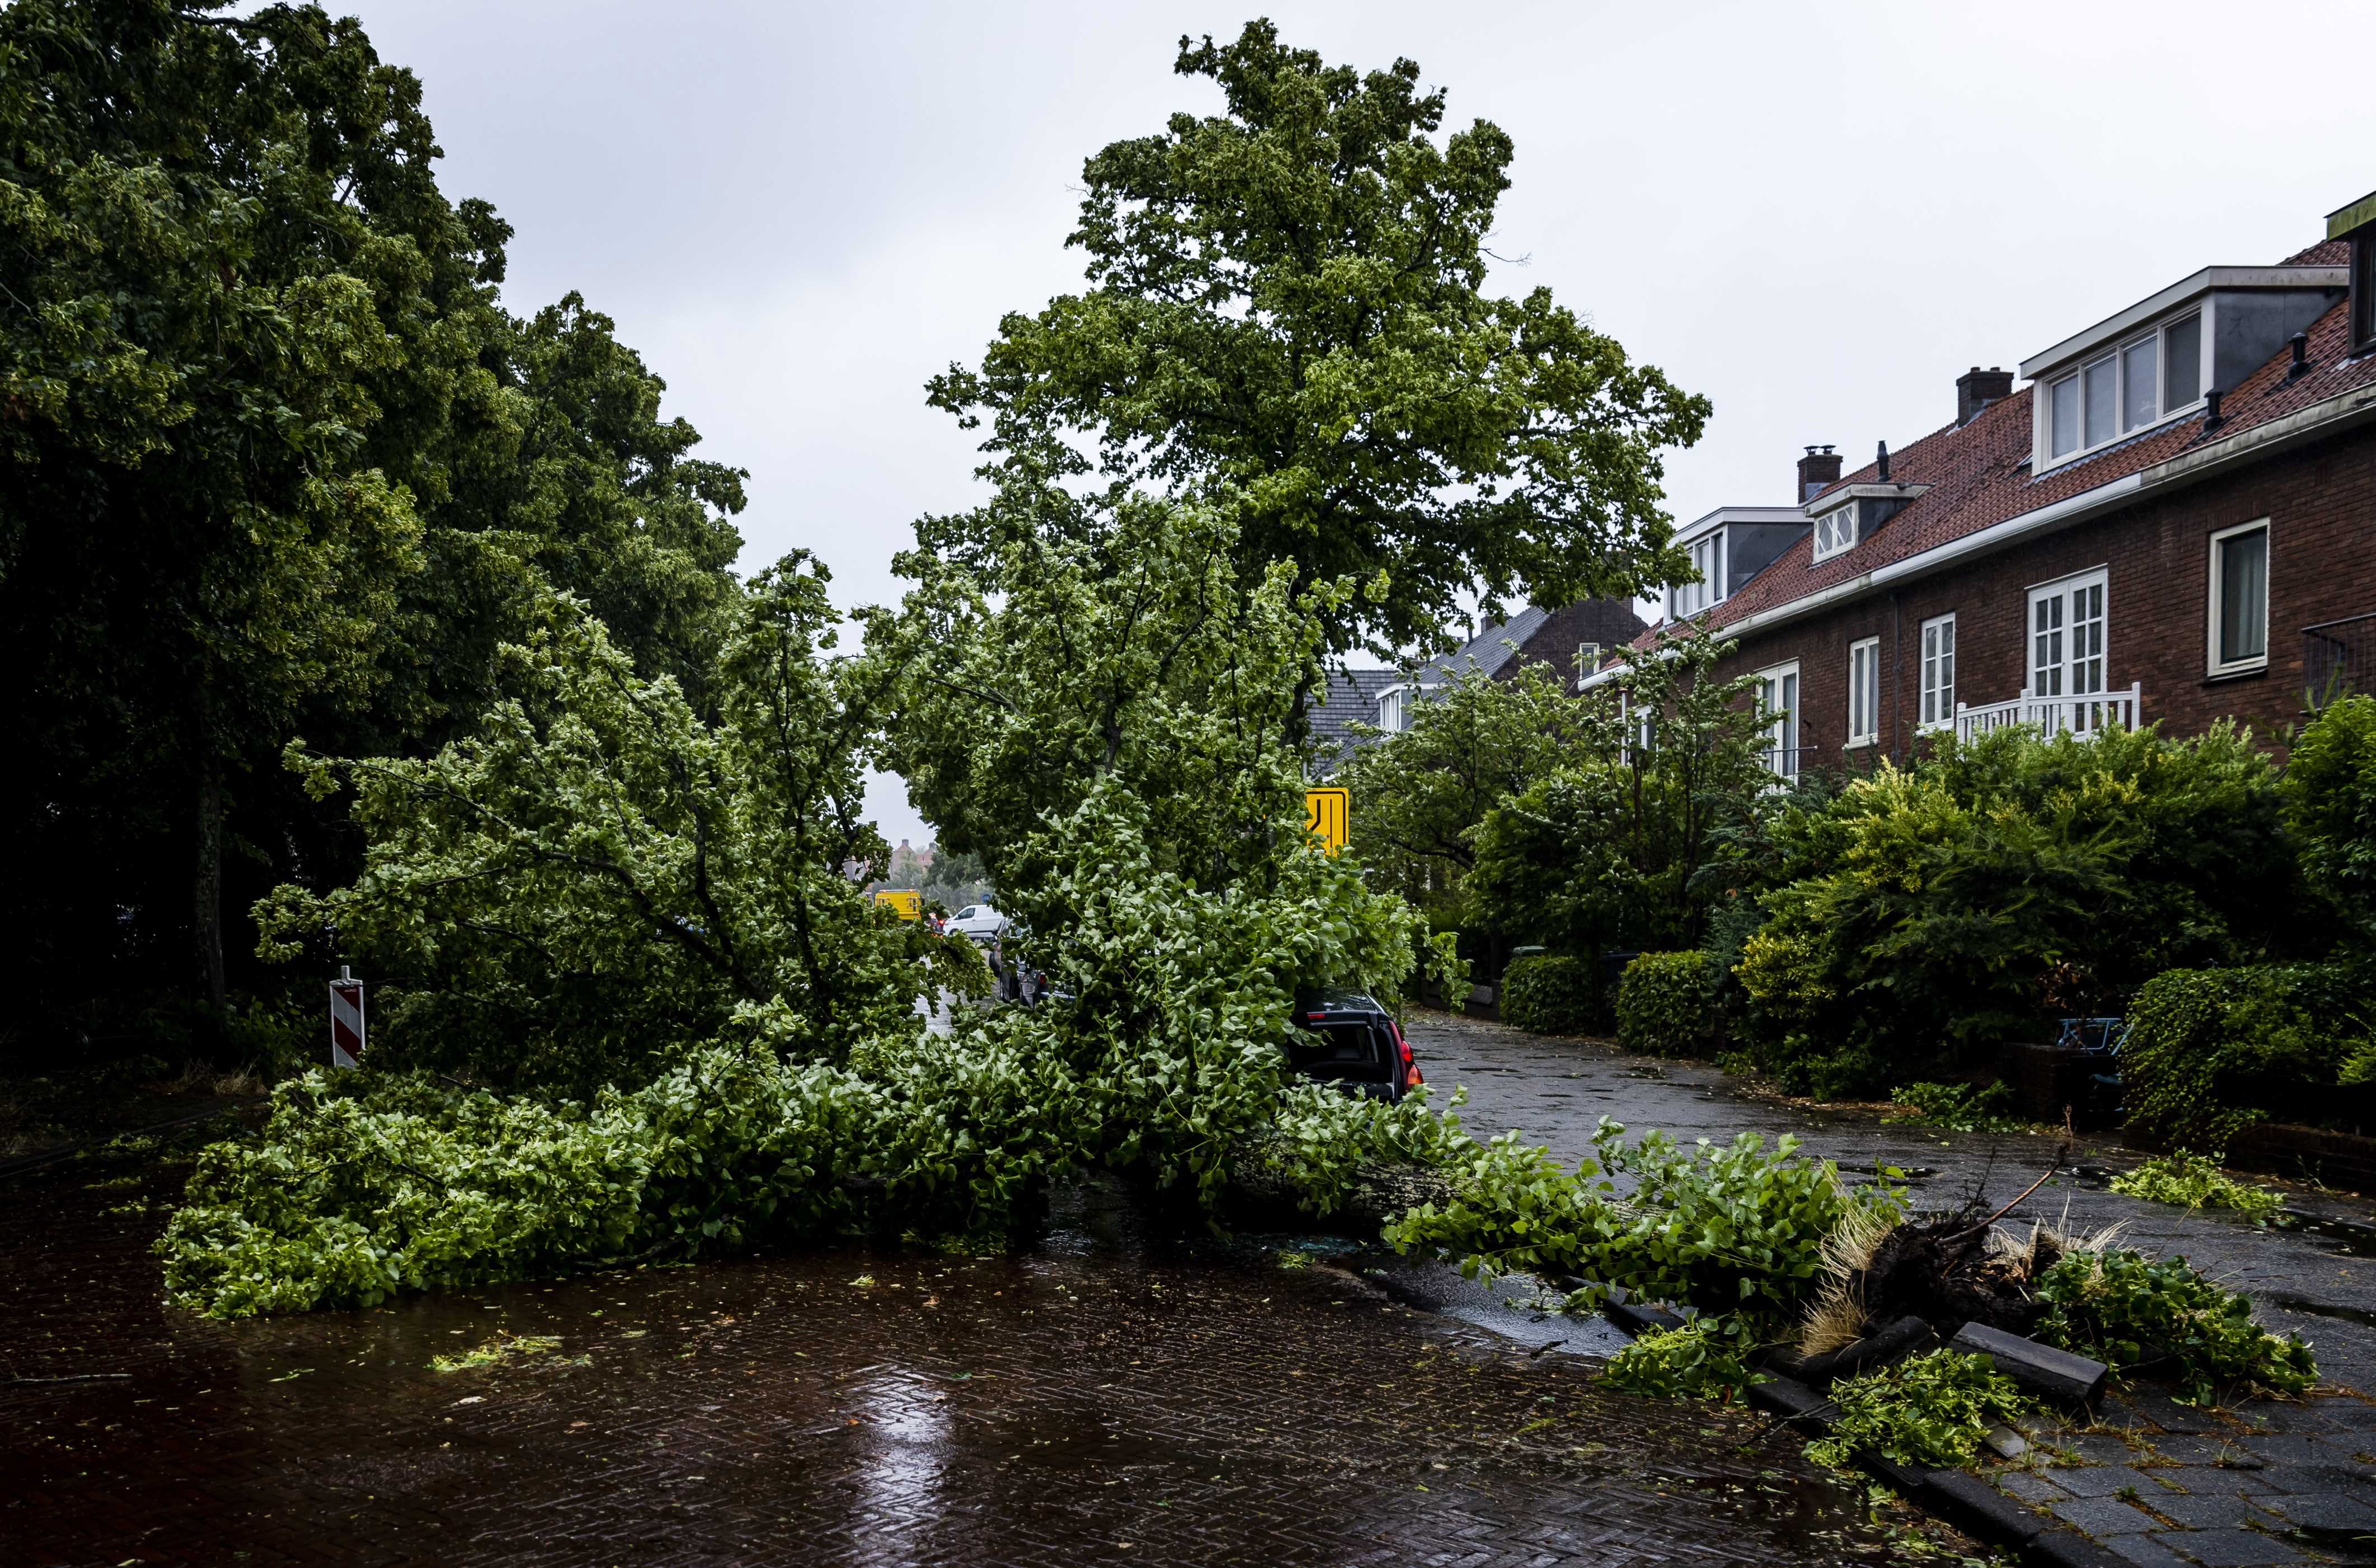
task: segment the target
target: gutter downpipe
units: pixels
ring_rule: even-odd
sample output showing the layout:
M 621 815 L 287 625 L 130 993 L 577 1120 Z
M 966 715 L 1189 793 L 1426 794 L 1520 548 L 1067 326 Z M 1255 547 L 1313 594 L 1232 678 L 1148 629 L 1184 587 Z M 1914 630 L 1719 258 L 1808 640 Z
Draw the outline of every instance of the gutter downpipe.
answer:
M 1899 591 L 1894 588 L 1889 592 L 1893 634 L 1893 660 L 1891 671 L 1892 738 L 1895 742 L 1897 760 L 1903 763 L 1909 754 L 1902 726 L 1902 662 L 1903 642 Z

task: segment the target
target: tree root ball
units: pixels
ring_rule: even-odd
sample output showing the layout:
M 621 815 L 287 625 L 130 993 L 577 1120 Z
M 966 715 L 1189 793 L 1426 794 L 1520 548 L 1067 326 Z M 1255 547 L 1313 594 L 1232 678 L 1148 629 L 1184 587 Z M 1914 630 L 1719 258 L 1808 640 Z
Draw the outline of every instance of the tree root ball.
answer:
M 1956 1217 L 1902 1224 L 1883 1238 L 1856 1283 L 1871 1323 L 1888 1323 L 1907 1315 L 1921 1317 L 1946 1336 L 1966 1322 L 1976 1322 L 2016 1335 L 2028 1335 L 2043 1312 L 2030 1287 L 2034 1277 L 2055 1262 L 2060 1251 L 2044 1239 L 2018 1249 L 1990 1243 L 1989 1228 L 1975 1229 L 1966 1218 Z

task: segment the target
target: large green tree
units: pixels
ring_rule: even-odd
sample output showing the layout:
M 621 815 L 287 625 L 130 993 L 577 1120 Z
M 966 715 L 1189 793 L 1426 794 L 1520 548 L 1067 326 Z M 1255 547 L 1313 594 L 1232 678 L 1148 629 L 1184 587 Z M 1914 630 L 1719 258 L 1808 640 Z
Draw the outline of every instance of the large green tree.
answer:
M 1616 675 L 1578 700 L 1574 742 L 1559 766 L 1491 810 L 1473 836 L 1476 860 L 1467 885 L 1471 903 L 1490 930 L 1585 955 L 1620 944 L 1641 950 L 1697 947 L 1724 889 L 1708 873 L 1731 830 L 1753 814 L 1774 778 L 1765 749 L 1771 742 L 1770 722 L 1756 712 L 1753 678 L 1719 679 L 1716 667 L 1734 647 L 1702 630 L 1644 652 L 1626 649 Z
M 0 717 L 20 751 L 0 790 L 14 845 L 0 888 L 30 938 L 6 952 L 12 993 L 32 1007 L 161 986 L 222 1006 L 245 944 L 225 916 L 280 875 L 335 878 L 354 850 L 273 764 L 292 731 L 349 752 L 422 750 L 473 720 L 492 695 L 495 648 L 524 627 L 541 591 L 564 586 L 619 619 L 618 638 L 647 664 L 690 677 L 727 599 L 740 476 L 686 457 L 694 433 L 657 417 L 659 385 L 576 301 L 521 323 L 497 303 L 508 230 L 485 203 L 446 199 L 416 78 L 378 60 L 360 28 L 310 6 L 272 6 L 242 17 L 185 0 L 21 0 L 0 17 L 0 654 L 9 667 Z
M 1487 121 L 1443 137 L 1444 95 L 1421 89 L 1416 63 L 1364 73 L 1282 44 L 1272 23 L 1255 20 L 1231 43 L 1182 40 L 1176 71 L 1218 86 L 1222 113 L 1173 115 L 1160 133 L 1113 143 L 1087 160 L 1079 223 L 1068 243 L 1086 253 L 1087 290 L 1004 319 L 979 368 L 955 366 L 931 383 L 931 400 L 973 425 L 987 421 L 990 473 L 1029 488 L 1054 478 L 1089 497 L 1074 519 L 1087 529 L 1109 522 L 1124 496 L 1152 488 L 1187 496 L 1238 493 L 1237 568 L 1250 587 L 1277 561 L 1296 563 L 1296 584 L 1384 575 L 1387 592 L 1331 606 L 1322 620 L 1329 653 L 1432 643 L 1474 591 L 1550 603 L 1633 589 L 1678 572 L 1661 505 L 1661 450 L 1696 440 L 1709 410 L 1538 288 L 1518 299 L 1489 293 L 1487 244 L 1514 151 L 1509 136 Z
M 1359 846 L 1379 885 L 1395 888 L 1446 925 L 1472 922 L 1476 916 L 1464 898 L 1466 878 L 1477 862 L 1477 832 L 1490 813 L 1567 761 L 1585 727 L 1590 703 L 1564 693 L 1559 678 L 1546 664 L 1527 663 L 1503 681 L 1472 669 L 1453 674 L 1429 700 L 1412 706 L 1408 728 L 1356 749 L 1330 778 L 1359 801 Z
M 944 524 L 928 518 L 898 570 L 918 581 L 897 610 L 867 612 L 868 653 L 901 668 L 904 689 L 887 752 L 946 849 L 981 855 L 1004 907 L 1049 879 L 1040 836 L 1048 824 L 1072 816 L 1101 781 L 1111 779 L 1146 812 L 1154 864 L 1212 890 L 1275 860 L 1274 825 L 1299 809 L 1301 758 L 1282 728 L 1298 687 L 1318 665 L 1316 612 L 1343 589 L 1326 585 L 1297 596 L 1283 565 L 1252 594 L 1236 583 L 1231 520 L 1214 509 L 1142 499 L 1119 508 L 1110 527 L 1085 537 L 1060 525 L 1071 513 L 1060 493 L 1041 492 L 1035 506 L 1010 493 L 970 522 L 982 529 L 977 550 L 936 550 Z

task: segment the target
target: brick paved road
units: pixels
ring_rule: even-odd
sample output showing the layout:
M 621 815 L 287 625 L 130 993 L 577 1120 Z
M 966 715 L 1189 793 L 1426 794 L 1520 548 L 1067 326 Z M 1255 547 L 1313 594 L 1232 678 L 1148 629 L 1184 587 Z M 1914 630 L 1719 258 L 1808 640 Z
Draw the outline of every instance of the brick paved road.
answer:
M 1527 1350 L 1449 1317 L 1410 1312 L 1333 1267 L 1282 1269 L 1265 1253 L 1177 1253 L 1134 1239 L 1127 1211 L 1111 1198 L 1066 1217 L 1040 1252 L 1011 1259 L 828 1253 L 434 1296 L 370 1311 L 216 1325 L 162 1313 L 146 1245 L 158 1215 L 104 1213 L 141 1194 L 86 1190 L 87 1170 L 0 1188 L 0 1379 L 125 1372 L 123 1382 L 0 1386 L 0 1564 L 378 1564 L 1058 1563 L 1834 1564 L 1895 1560 L 1855 1491 L 1805 1467 L 1788 1440 L 1740 1452 L 1752 1423 L 1702 1407 L 1628 1399 L 1596 1390 L 1585 1360 Z M 560 1350 L 493 1370 L 436 1373 L 426 1363 L 501 1330 L 559 1336 Z
M 1849 1167 L 1883 1164 L 1935 1172 L 1913 1185 L 1917 1202 L 1947 1206 L 1976 1182 L 2006 1202 L 2048 1167 L 2058 1141 L 2049 1135 L 1946 1133 L 1855 1111 L 1807 1110 L 1751 1099 L 1711 1066 L 1627 1056 L 1608 1043 L 1532 1035 L 1496 1023 L 1421 1012 L 1408 1029 L 1432 1084 L 1467 1087 L 1467 1126 L 1479 1138 L 1515 1126 L 1570 1162 L 1587 1154 L 1598 1118 L 1610 1115 L 1637 1133 L 1660 1126 L 1682 1136 L 1729 1140 L 1741 1131 L 1796 1134 L 1812 1150 Z M 2199 1268 L 2255 1297 L 2264 1322 L 2313 1342 L 2324 1377 L 2376 1394 L 2376 1261 L 2370 1260 L 2376 1203 L 2281 1182 L 2294 1207 L 2363 1229 L 2340 1234 L 2261 1229 L 2223 1213 L 2191 1213 L 2112 1194 L 2097 1179 L 2055 1178 L 2016 1214 L 2088 1229 L 2121 1222 L 2127 1242 L 2158 1253 L 2184 1255 Z M 2119 1167 L 2141 1158 L 2111 1137 L 2086 1139 L 2073 1163 Z

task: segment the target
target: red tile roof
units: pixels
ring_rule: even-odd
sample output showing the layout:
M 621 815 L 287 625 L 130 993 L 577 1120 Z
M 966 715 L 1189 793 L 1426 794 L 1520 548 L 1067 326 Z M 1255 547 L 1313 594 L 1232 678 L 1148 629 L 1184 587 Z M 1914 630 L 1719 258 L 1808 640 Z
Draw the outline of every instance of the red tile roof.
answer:
M 1930 486 L 1855 548 L 1815 564 L 1812 537 L 1803 537 L 1735 594 L 1697 618 L 1720 628 L 1774 610 L 2016 517 L 2169 460 L 2210 441 L 2222 441 L 2376 381 L 2376 352 L 2347 360 L 2347 300 L 2332 307 L 2308 329 L 2310 373 L 2287 382 L 2290 350 L 2279 353 L 2224 394 L 2221 428 L 2206 439 L 2201 413 L 2149 431 L 2125 443 L 2032 478 L 2031 388 L 2026 386 L 1986 408 L 1966 425 L 1942 428 L 1891 455 L 1892 481 Z M 2286 265 L 2338 265 L 2347 246 L 2327 241 L 2289 259 Z M 1869 465 L 1831 486 L 1878 482 L 1875 466 Z M 1654 627 L 1634 641 L 1636 647 L 1652 646 L 1661 627 Z

